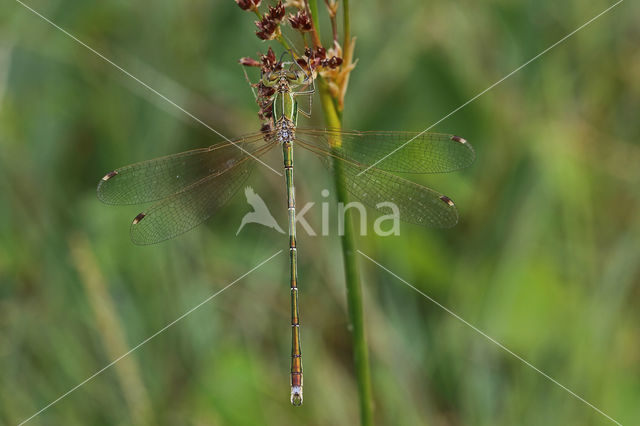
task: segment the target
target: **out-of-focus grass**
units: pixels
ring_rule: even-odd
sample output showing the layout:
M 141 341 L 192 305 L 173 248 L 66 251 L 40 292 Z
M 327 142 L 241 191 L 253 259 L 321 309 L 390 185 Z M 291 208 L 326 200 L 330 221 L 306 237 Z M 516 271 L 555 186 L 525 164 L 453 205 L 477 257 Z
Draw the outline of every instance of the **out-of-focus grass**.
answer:
M 405 226 L 400 237 L 362 237 L 358 243 L 362 250 L 624 424 L 635 424 L 640 418 L 639 215 L 640 137 L 640 69 L 638 4 L 625 3 L 447 120 L 435 129 L 462 135 L 475 146 L 479 158 L 472 168 L 457 174 L 411 178 L 441 190 L 458 202 L 461 224 L 447 231 Z M 129 349 L 287 244 L 284 236 L 252 225 L 235 237 L 241 216 L 249 210 L 240 195 L 211 222 L 177 239 L 151 247 L 136 247 L 128 241 L 127 226 L 140 207 L 110 208 L 95 199 L 95 184 L 105 172 L 124 164 L 213 143 L 218 138 L 14 2 L 0 14 L 0 408 L 0 423 L 17 424 L 113 360 L 119 332 Z M 130 355 L 139 372 L 128 386 L 116 367 L 108 370 L 34 419 L 33 424 L 124 424 L 148 422 L 131 410 L 131 392 L 149 403 L 156 424 L 352 424 L 358 420 L 337 239 L 333 238 L 300 236 L 301 307 L 306 405 L 296 410 L 288 403 L 289 311 L 286 256 L 280 256 Z M 353 2 L 353 28 L 360 62 L 352 77 L 345 113 L 346 128 L 422 130 L 608 6 L 609 2 L 401 1 Z M 367 317 L 378 424 L 610 424 L 607 420 L 364 259 Z M 257 129 L 253 97 L 235 60 L 267 47 L 253 36 L 252 19 L 229 0 L 157 3 L 64 1 L 28 3 L 229 137 Z M 320 190 L 331 187 L 324 167 L 307 154 L 296 157 L 298 203 L 323 201 Z M 282 225 L 285 218 L 283 181 L 259 165 L 250 183 L 266 198 Z M 90 270 L 103 280 L 105 292 L 92 295 L 82 256 L 96 257 Z M 92 305 L 97 294 L 109 299 L 116 320 L 105 320 Z M 74 256 L 68 241 L 76 234 L 88 242 Z M 319 207 L 308 216 L 317 230 L 321 224 Z M 275 168 L 281 161 L 277 153 L 268 159 Z

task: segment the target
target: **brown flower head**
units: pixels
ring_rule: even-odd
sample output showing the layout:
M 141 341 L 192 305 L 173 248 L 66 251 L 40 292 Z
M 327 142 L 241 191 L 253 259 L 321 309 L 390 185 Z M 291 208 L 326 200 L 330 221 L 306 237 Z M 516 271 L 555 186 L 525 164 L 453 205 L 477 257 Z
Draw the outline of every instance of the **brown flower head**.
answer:
M 272 126 L 270 122 L 266 122 L 262 124 L 260 131 L 265 134 L 269 134 L 272 130 Z
M 270 71 L 274 71 L 281 67 L 278 63 L 274 51 L 269 47 L 266 54 L 260 56 L 260 60 L 262 64 L 261 70 L 265 73 Z
M 293 28 L 301 32 L 308 32 L 312 30 L 312 25 L 311 20 L 309 16 L 305 10 L 299 10 L 296 15 L 290 14 L 288 19 L 292 27 Z
M 313 53 L 314 57 L 320 59 L 325 59 L 326 57 L 326 50 L 325 48 L 321 46 L 317 46 L 314 52 Z
M 239 7 L 244 10 L 256 10 L 259 6 L 261 2 L 261 0 L 235 0 Z
M 338 67 L 343 63 L 343 59 L 339 57 L 333 55 L 330 59 L 326 60 L 326 64 L 323 64 L 323 66 L 326 66 L 330 68 L 334 69 Z
M 276 6 L 270 6 L 267 13 L 266 12 L 260 21 L 256 21 L 255 23 L 258 28 L 256 35 L 263 40 L 270 40 L 275 38 L 278 34 L 278 28 L 285 15 L 285 7 L 280 0 Z
M 324 68 L 336 69 L 343 63 L 343 59 L 341 57 L 334 55 L 334 49 L 330 49 L 331 56 L 327 56 L 327 50 L 323 47 L 318 46 L 313 50 L 306 48 L 303 57 L 297 59 L 298 64 L 303 68 L 310 71 L 313 71 L 317 69 L 320 71 Z
M 275 22 L 269 19 L 268 15 L 265 15 L 260 21 L 256 21 L 255 24 L 259 30 L 255 34 L 262 40 L 270 40 L 276 38 L 276 30 L 278 26 Z
M 265 100 L 257 103 L 260 107 L 260 109 L 258 113 L 258 116 L 261 121 L 269 121 L 273 116 L 273 106 L 271 101 L 269 100 Z
M 296 62 L 305 70 L 309 70 L 309 63 L 306 57 L 303 56 L 296 59 Z
M 271 6 L 269 7 L 267 15 L 269 16 L 271 20 L 277 23 L 281 22 L 285 15 L 285 7 L 282 2 L 281 0 L 280 0 L 277 5 L 273 7 Z
M 275 88 L 273 87 L 268 87 L 262 84 L 258 84 L 258 97 L 261 98 L 269 98 L 273 95 L 275 94 Z
M 249 67 L 259 67 L 261 66 L 261 62 L 249 57 L 241 57 L 238 62 L 242 65 Z

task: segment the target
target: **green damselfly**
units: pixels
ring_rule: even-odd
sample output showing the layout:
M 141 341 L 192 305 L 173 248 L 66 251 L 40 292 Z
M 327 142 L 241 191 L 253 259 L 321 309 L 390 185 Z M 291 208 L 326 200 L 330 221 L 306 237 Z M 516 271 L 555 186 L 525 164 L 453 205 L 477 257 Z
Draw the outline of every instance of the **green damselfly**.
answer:
M 135 216 L 130 229 L 131 238 L 135 244 L 152 244 L 172 238 L 193 228 L 208 219 L 244 185 L 256 160 L 277 146 L 282 146 L 287 196 L 289 235 L 292 345 L 291 360 L 291 402 L 295 405 L 302 405 L 303 374 L 301 354 L 295 218 L 295 197 L 293 177 L 293 148 L 295 144 L 323 158 L 331 158 L 341 162 L 342 185 L 354 196 L 373 208 L 385 201 L 398 205 L 401 220 L 420 225 L 451 227 L 457 223 L 458 217 L 454 203 L 446 196 L 398 176 L 393 173 L 442 173 L 458 170 L 471 165 L 475 156 L 473 148 L 462 138 L 449 134 L 369 131 L 365 132 L 324 129 L 297 129 L 298 107 L 297 96 L 313 94 L 313 77 L 293 63 L 285 63 L 280 60 L 274 70 L 263 74 L 261 80 L 263 86 L 270 89 L 269 106 L 272 110 L 271 126 L 266 130 L 203 148 L 141 162 L 114 170 L 103 177 L 97 189 L 99 199 L 108 204 L 135 204 L 155 202 L 147 211 Z

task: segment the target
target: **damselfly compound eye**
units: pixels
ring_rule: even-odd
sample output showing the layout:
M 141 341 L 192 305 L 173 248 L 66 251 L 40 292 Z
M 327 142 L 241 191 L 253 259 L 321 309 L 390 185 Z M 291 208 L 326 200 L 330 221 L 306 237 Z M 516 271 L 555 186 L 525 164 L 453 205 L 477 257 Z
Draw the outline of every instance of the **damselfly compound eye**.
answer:
M 267 87 L 271 87 L 275 85 L 279 79 L 279 77 L 278 73 L 271 72 L 267 72 L 262 78 L 262 81 L 263 85 Z

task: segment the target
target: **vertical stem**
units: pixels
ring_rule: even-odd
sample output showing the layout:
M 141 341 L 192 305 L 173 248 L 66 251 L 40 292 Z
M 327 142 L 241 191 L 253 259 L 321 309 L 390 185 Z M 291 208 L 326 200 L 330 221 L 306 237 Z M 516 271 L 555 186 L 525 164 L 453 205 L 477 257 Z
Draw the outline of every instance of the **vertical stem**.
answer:
M 353 220 L 350 210 L 346 210 L 344 220 L 344 233 L 341 237 L 349 318 L 351 329 L 351 333 L 355 370 L 358 388 L 361 426 L 371 426 L 373 422 L 373 403 L 369 362 L 364 323 L 362 293 L 356 255 L 353 228 Z M 319 75 L 318 82 L 319 94 L 323 108 L 326 125 L 330 128 L 342 129 L 342 103 L 332 97 L 327 82 Z M 348 200 L 347 192 L 342 183 L 344 179 L 344 172 L 342 164 L 334 156 L 333 164 L 334 180 L 338 202 L 346 204 Z M 349 0 L 343 0 L 345 48 L 345 54 L 352 47 L 350 31 L 349 14 Z M 317 46 L 320 39 L 317 14 L 318 10 L 317 0 L 306 0 L 310 12 L 314 28 L 313 32 L 314 42 Z M 331 142 L 332 146 L 339 146 L 341 141 L 338 135 Z
M 78 272 L 80 280 L 85 288 L 88 300 L 94 314 L 97 328 L 108 358 L 115 359 L 130 351 L 122 321 L 118 316 L 115 302 L 109 292 L 106 280 L 99 266 L 94 250 L 86 234 L 74 234 L 69 239 L 69 243 L 72 260 Z M 130 423 L 136 425 L 155 425 L 155 418 L 149 397 L 148 391 L 144 384 L 139 365 L 134 356 L 130 356 L 117 363 L 114 368 L 119 383 L 121 387 L 125 402 L 130 412 Z
M 348 45 L 349 46 L 351 41 L 350 18 L 350 13 L 349 0 L 343 0 L 343 34 L 344 40 L 343 45 L 346 50 Z
M 319 33 L 318 11 L 317 0 L 306 0 L 307 8 L 312 20 L 312 26 L 313 28 L 311 32 L 314 46 L 320 46 L 321 44 Z
M 362 292 L 356 254 L 353 230 L 353 222 L 351 211 L 346 210 L 344 220 L 344 233 L 341 237 L 345 275 L 348 308 L 354 359 L 354 364 L 358 387 L 361 422 L 362 426 L 369 426 L 373 424 L 373 404 L 370 371 L 364 324 Z M 342 127 L 341 115 L 337 108 L 335 100 L 331 96 L 326 82 L 320 77 L 318 81 L 319 85 L 319 92 L 327 126 L 338 129 Z M 344 172 L 342 163 L 334 158 L 333 163 L 334 179 L 338 203 L 346 204 L 348 200 L 347 192 L 342 183 L 344 179 Z M 338 146 L 341 142 L 339 137 L 331 141 L 333 146 Z
M 353 53 L 355 38 L 351 38 L 350 15 L 349 10 L 350 12 L 349 0 L 343 0 L 343 59 L 346 67 L 352 66 L 353 60 Z M 348 85 L 350 76 L 350 70 L 344 74 L 341 84 L 340 94 L 338 100 L 338 108 L 340 112 L 344 107 L 344 99 Z
M 338 41 L 338 34 L 336 18 L 336 14 L 337 4 L 335 3 L 330 3 L 329 0 L 325 0 L 325 3 L 330 14 L 330 18 L 334 43 L 333 44 L 334 48 L 337 45 Z

